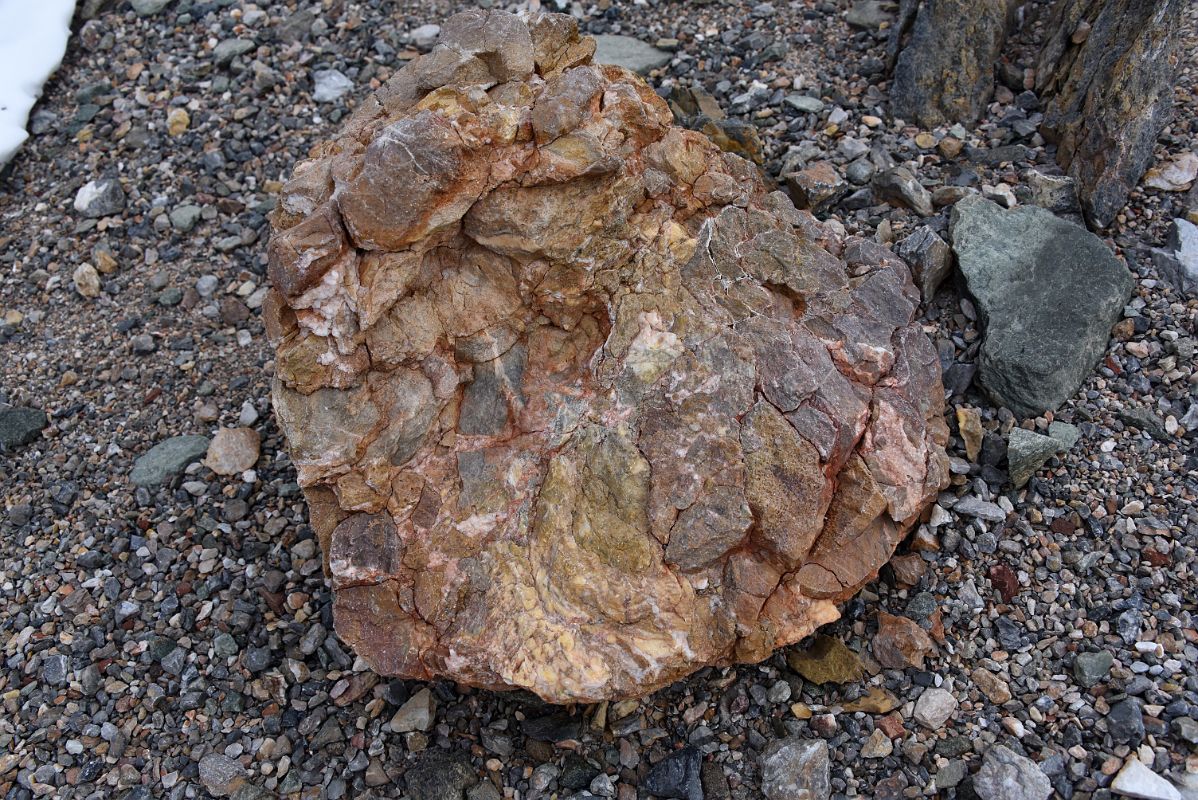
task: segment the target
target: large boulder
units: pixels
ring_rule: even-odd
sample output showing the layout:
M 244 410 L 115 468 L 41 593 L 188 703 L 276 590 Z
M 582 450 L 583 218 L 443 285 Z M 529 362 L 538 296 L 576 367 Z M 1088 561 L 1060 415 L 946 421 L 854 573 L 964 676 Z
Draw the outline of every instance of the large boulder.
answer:
M 1111 328 L 1120 317 L 1134 285 L 1127 267 L 1092 233 L 1041 208 L 1024 205 L 1008 211 L 976 194 L 954 204 L 951 220 L 952 243 L 967 290 L 977 301 L 984 330 L 978 361 L 978 378 L 995 401 L 1024 417 L 1054 410 L 1074 395 L 1105 351 Z
M 1038 91 L 1047 100 L 1042 132 L 1057 142 L 1057 162 L 1077 180 L 1085 216 L 1096 228 L 1110 225 L 1151 162 L 1155 141 L 1172 117 L 1174 85 L 1181 53 L 1183 0 L 1060 0 L 1037 63 Z
M 305 491 L 332 582 L 336 631 L 379 673 L 425 679 L 438 675 L 485 688 L 523 687 L 557 703 L 644 694 L 708 664 L 756 661 L 838 616 L 837 605 L 871 579 L 947 478 L 942 388 L 935 351 L 913 318 L 919 297 L 905 265 L 878 244 L 838 236 L 764 186 L 757 169 L 698 134 L 674 127 L 666 103 L 628 69 L 592 64 L 593 47 L 570 18 L 474 10 L 449 19 L 436 46 L 363 101 L 340 136 L 297 167 L 273 215 L 267 326 L 278 353 L 274 405 Z

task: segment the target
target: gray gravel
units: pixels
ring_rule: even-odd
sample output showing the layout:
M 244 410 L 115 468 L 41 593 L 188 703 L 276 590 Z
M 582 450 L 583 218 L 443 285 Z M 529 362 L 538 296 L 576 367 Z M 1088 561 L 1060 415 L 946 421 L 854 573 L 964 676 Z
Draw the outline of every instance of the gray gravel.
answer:
M 977 447 L 971 459 L 953 411 L 952 482 L 893 564 L 826 631 L 859 655 L 864 676 L 814 685 L 790 668 L 785 651 L 756 666 L 705 671 L 643 700 L 555 710 L 531 697 L 381 678 L 361 668 L 334 635 L 318 547 L 268 404 L 272 357 L 262 329 L 265 215 L 294 163 L 338 126 L 362 95 L 435 40 L 447 12 L 473 4 L 428 0 L 173 0 L 86 0 L 65 61 L 33 115 L 33 136 L 0 179 L 0 429 L 17 431 L 0 446 L 0 702 L 0 794 L 5 798 L 381 797 L 448 798 L 646 796 L 649 775 L 679 774 L 679 791 L 693 793 L 696 762 L 702 797 L 1023 797 L 988 779 L 1008 768 L 1066 798 L 1110 798 L 1115 778 L 1163 791 L 1145 773 L 1198 793 L 1198 509 L 1198 375 L 1193 368 L 1198 302 L 1161 278 L 1150 251 L 1165 246 L 1171 219 L 1198 213 L 1198 191 L 1138 190 L 1103 240 L 1131 269 L 1136 287 L 1098 368 L 1056 413 L 1021 421 L 971 388 L 980 341 L 976 309 L 950 276 L 930 298 L 923 320 L 936 341 L 954 408 L 977 409 Z M 1038 202 L 1067 217 L 1077 206 L 1061 199 L 1051 148 L 1037 134 L 1038 104 L 1019 85 L 1042 27 L 1044 2 L 1031 2 L 999 73 L 1004 83 L 979 126 L 922 131 L 889 116 L 884 74 L 886 2 L 542 2 L 577 9 L 588 32 L 634 36 L 671 56 L 648 77 L 663 93 L 698 84 L 762 135 L 764 169 L 774 177 L 826 160 L 846 186 L 828 210 L 849 231 L 896 243 L 923 227 L 947 241 L 948 204 L 974 190 L 1005 204 Z M 878 610 L 914 619 L 936 644 L 921 668 L 883 669 L 871 654 Z M 1195 150 L 1198 65 L 1189 62 L 1177 80 L 1178 117 L 1157 142 L 1158 162 Z M 253 467 L 222 477 L 204 465 L 206 443 L 223 428 L 252 427 L 261 442 Z M 1007 442 L 1015 425 L 1063 442 L 1019 490 L 1008 475 Z M 142 481 L 137 466 L 173 437 L 198 437 Z M 1196 52 L 1194 6 L 1187 12 L 1185 52 Z M 12 407 L 45 412 L 46 419 L 12 416 Z

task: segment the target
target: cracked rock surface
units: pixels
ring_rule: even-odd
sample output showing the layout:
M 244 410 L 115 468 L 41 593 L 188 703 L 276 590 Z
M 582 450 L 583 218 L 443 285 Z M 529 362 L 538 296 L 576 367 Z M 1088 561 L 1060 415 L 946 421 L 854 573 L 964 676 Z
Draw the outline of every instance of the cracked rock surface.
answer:
M 839 616 L 837 606 L 873 577 L 948 478 L 942 384 L 935 350 L 914 319 L 919 296 L 905 264 L 880 245 L 839 235 L 764 186 L 755 166 L 672 124 L 669 108 L 641 79 L 623 68 L 591 64 L 594 46 L 569 17 L 472 10 L 446 21 L 437 47 L 405 67 L 360 106 L 337 139 L 317 146 L 285 187 L 274 215 L 269 269 L 274 288 L 263 311 L 278 356 L 273 405 L 291 448 L 333 585 L 336 630 L 378 673 L 426 679 L 436 675 L 487 688 L 526 688 L 555 703 L 644 695 L 708 664 L 755 662 Z

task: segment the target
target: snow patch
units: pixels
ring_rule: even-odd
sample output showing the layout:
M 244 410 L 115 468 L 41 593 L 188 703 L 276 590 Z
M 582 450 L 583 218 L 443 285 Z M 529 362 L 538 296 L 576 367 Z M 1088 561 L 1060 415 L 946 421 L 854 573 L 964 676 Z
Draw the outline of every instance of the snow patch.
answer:
M 8 162 L 28 137 L 25 127 L 30 111 L 41 94 L 43 86 L 62 60 L 70 33 L 70 27 L 76 0 L 0 0 L 0 19 L 4 23 L 0 30 L 0 120 L 0 166 Z

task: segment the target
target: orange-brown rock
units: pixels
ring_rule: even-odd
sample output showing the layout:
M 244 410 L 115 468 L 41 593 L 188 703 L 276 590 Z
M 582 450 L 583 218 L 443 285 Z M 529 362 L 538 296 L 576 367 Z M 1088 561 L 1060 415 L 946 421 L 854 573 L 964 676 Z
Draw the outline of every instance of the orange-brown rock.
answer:
M 285 187 L 273 217 L 267 325 L 278 354 L 274 399 L 328 564 L 337 632 L 379 673 L 417 678 L 440 676 L 487 688 L 523 687 L 555 702 L 644 695 L 707 664 L 757 661 L 839 616 L 836 605 L 872 578 L 946 477 L 942 391 L 935 351 L 912 318 L 919 298 L 905 265 L 878 244 L 839 236 L 764 187 L 756 168 L 695 133 L 673 127 L 668 106 L 632 72 L 590 63 L 594 47 L 569 18 L 475 11 L 448 20 L 439 44 L 363 101 L 338 138 L 316 148 Z

